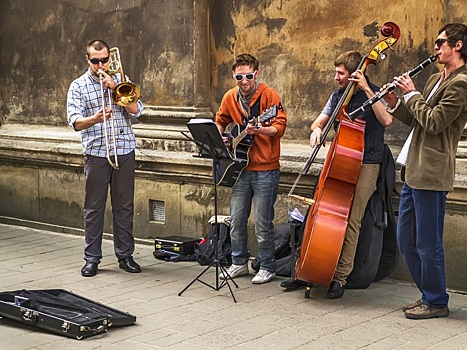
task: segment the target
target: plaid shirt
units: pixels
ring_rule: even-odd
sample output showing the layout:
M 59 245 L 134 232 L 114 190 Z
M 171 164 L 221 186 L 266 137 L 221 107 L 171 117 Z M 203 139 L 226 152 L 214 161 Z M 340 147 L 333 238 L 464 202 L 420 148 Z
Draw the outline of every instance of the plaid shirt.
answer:
M 69 125 L 74 128 L 75 121 L 81 117 L 89 117 L 97 113 L 102 107 L 101 85 L 98 78 L 93 76 L 88 68 L 87 72 L 72 82 L 69 88 L 67 98 L 67 113 Z M 113 118 L 114 122 L 115 130 L 117 154 L 122 155 L 127 154 L 134 150 L 136 146 L 136 139 L 131 126 L 131 117 L 136 118 L 140 116 L 143 110 L 143 103 L 138 99 L 138 114 L 132 115 L 126 111 L 124 107 L 118 105 L 112 101 Z M 84 154 L 101 157 L 107 156 L 104 128 L 104 123 L 99 123 L 80 131 L 80 133 Z M 114 152 L 111 124 L 110 118 L 106 122 L 109 141 L 110 155 L 113 156 Z M 118 85 L 121 81 L 119 73 L 113 76 Z M 106 103 L 108 103 L 108 90 L 104 89 Z

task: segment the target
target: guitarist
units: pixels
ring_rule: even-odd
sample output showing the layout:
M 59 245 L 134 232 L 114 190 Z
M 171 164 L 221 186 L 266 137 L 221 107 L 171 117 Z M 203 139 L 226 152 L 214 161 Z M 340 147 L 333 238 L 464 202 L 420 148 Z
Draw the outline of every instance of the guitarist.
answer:
M 231 224 L 230 231 L 232 246 L 232 264 L 227 271 L 230 277 L 234 278 L 249 274 L 248 262 L 250 254 L 247 248 L 247 226 L 252 203 L 254 208 L 255 232 L 258 243 L 258 257 L 260 264 L 259 272 L 252 278 L 252 283 L 259 284 L 270 282 L 275 276 L 276 262 L 274 256 L 275 247 L 274 240 L 274 205 L 277 196 L 280 171 L 279 172 L 280 141 L 285 132 L 287 118 L 278 93 L 266 84 L 257 81 L 259 70 L 259 61 L 250 54 L 241 54 L 236 57 L 232 66 L 232 73 L 237 85 L 225 93 L 215 119 L 219 131 L 228 147 L 232 138 L 223 135 L 227 126 L 232 123 L 247 134 L 246 138 L 250 145 L 247 150 L 247 164 L 240 173 L 237 180 L 233 186 L 230 207 Z M 262 113 L 275 105 L 277 109 L 277 115 L 266 122 L 252 125 L 250 119 L 257 117 Z M 226 278 L 221 272 L 220 278 Z

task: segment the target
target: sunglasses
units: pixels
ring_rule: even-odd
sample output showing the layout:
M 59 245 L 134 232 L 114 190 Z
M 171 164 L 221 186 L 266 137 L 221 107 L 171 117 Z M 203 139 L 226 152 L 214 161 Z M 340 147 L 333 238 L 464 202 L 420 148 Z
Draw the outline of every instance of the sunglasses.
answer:
M 109 60 L 109 56 L 107 57 L 105 57 L 101 59 L 93 58 L 92 57 L 89 61 L 93 64 L 96 65 L 100 62 L 104 64 L 108 62 Z
M 254 77 L 256 73 L 256 69 L 253 73 L 241 74 L 235 74 L 233 75 L 234 79 L 238 81 L 242 81 L 245 77 L 248 80 L 252 80 Z
M 441 47 L 444 43 L 445 42 L 447 42 L 451 40 L 449 39 L 439 38 L 435 40 L 435 46 Z

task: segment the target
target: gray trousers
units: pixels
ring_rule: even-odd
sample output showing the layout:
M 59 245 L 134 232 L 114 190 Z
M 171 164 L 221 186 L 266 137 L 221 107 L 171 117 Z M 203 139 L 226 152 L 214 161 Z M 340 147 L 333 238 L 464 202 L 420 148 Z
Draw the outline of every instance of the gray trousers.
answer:
M 86 155 L 84 161 L 85 185 L 84 212 L 84 231 L 85 235 L 84 258 L 87 262 L 99 263 L 102 258 L 102 241 L 104 226 L 105 209 L 110 185 L 112 213 L 114 251 L 118 260 L 132 255 L 135 247 L 133 233 L 134 197 L 135 153 L 133 152 L 118 157 L 119 169 L 115 170 L 109 164 L 106 158 Z

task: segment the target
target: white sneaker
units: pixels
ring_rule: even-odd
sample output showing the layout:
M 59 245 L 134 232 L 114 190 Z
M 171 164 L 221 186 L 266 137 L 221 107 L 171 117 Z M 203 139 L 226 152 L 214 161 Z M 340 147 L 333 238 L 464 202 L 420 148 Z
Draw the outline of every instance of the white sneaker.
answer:
M 242 265 L 236 265 L 232 264 L 227 270 L 228 275 L 229 275 L 231 279 L 246 275 L 250 274 L 249 273 L 248 264 L 249 263 Z M 223 275 L 225 274 L 222 271 L 219 275 L 220 279 L 224 279 L 228 277 Z
M 275 278 L 276 276 L 276 274 L 263 269 L 260 269 L 258 273 L 256 275 L 252 280 L 252 283 L 255 284 L 261 284 L 269 282 Z

